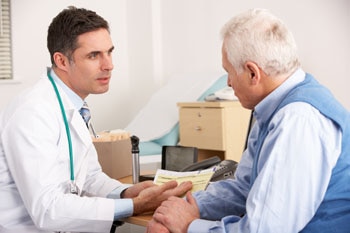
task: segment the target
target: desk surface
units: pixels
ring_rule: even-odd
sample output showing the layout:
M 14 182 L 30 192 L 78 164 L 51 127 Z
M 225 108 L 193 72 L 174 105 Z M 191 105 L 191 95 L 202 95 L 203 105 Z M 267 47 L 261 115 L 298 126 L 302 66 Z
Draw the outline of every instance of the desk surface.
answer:
M 141 215 L 133 216 L 126 218 L 122 219 L 122 221 L 132 224 L 143 226 L 145 226 L 146 227 L 148 223 L 152 218 L 153 213 L 148 213 L 150 214 L 145 214 Z M 128 176 L 118 179 L 118 180 L 123 183 L 132 183 L 132 176 Z M 147 173 L 150 174 L 152 173 Z
M 152 218 L 152 214 L 147 214 L 143 215 L 133 216 L 123 219 L 122 220 L 122 221 L 128 223 L 137 225 L 146 227 L 148 224 L 148 223 Z

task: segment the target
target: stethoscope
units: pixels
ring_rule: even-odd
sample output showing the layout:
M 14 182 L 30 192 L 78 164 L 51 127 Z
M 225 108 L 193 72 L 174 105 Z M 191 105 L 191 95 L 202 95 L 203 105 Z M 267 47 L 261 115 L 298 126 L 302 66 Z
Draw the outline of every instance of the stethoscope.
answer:
M 57 87 L 53 79 L 50 74 L 50 70 L 48 68 L 47 75 L 54 89 L 58 100 L 62 115 L 65 126 L 69 150 L 70 166 L 70 192 L 73 194 L 78 194 L 78 186 L 77 186 L 75 181 L 74 170 L 73 153 L 71 135 L 70 130 L 68 122 L 63 104 L 62 100 Z

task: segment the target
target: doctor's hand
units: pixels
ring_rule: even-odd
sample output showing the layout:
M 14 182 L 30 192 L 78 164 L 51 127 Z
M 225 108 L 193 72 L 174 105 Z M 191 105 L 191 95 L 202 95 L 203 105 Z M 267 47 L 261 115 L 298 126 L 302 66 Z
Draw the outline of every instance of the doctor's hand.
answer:
M 149 187 L 141 191 L 138 196 L 133 198 L 134 210 L 133 214 L 135 215 L 147 212 L 154 211 L 161 203 L 167 199 L 172 196 L 182 196 L 192 188 L 192 182 L 189 181 L 181 183 L 179 186 L 176 181 L 169 181 L 159 186 L 155 185 Z
M 164 232 L 164 227 L 166 227 L 170 233 L 186 233 L 191 222 L 195 220 L 200 218 L 199 209 L 197 204 L 191 193 L 187 192 L 186 196 L 186 200 L 182 198 L 175 197 L 171 197 L 167 200 L 162 203 L 156 210 L 153 216 L 153 220 L 150 223 L 147 228 L 147 233 Z M 163 227 L 159 225 L 163 225 Z
M 154 181 L 145 181 L 143 182 L 137 183 L 132 186 L 131 186 L 124 191 L 122 195 L 122 198 L 133 198 L 139 195 L 140 192 L 145 189 L 150 187 L 157 186 L 157 185 L 152 182 Z

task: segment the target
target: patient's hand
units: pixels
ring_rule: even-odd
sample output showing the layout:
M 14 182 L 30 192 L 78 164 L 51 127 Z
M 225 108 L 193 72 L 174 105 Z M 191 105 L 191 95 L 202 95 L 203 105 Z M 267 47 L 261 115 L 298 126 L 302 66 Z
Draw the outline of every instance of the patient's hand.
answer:
M 186 233 L 191 222 L 195 220 L 200 218 L 199 209 L 197 204 L 194 198 L 190 192 L 187 192 L 186 196 L 187 202 L 184 198 L 172 197 L 162 203 L 161 206 L 157 208 L 153 216 L 154 220 L 159 223 L 166 227 L 170 232 L 175 233 Z M 159 228 L 159 225 L 155 225 L 155 227 Z
M 148 223 L 146 233 L 170 233 L 168 229 L 160 223 L 153 219 Z

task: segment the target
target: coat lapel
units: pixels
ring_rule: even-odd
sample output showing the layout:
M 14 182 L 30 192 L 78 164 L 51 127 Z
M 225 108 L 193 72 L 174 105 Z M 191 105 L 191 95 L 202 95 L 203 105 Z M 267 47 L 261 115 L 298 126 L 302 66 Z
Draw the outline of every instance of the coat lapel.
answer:
M 70 126 L 71 130 L 71 134 L 74 134 L 74 138 L 76 138 L 80 140 L 88 147 L 90 146 L 92 141 L 90 133 L 87 127 L 80 114 L 76 109 L 72 108 L 71 108 L 67 110 L 67 116 Z

